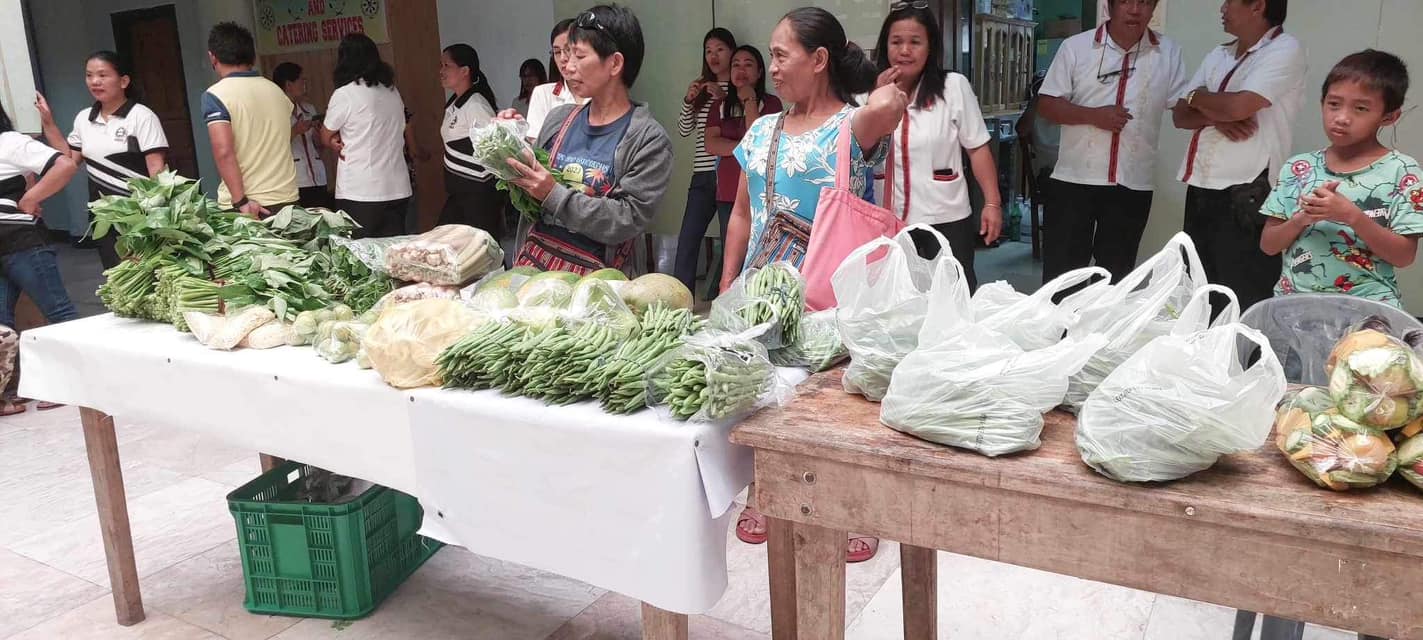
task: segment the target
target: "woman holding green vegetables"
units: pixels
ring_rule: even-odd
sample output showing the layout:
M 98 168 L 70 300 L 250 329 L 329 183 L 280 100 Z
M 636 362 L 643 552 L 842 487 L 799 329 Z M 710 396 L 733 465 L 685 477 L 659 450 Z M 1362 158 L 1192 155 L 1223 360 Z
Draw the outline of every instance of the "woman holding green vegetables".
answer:
M 438 224 L 463 224 L 482 229 L 496 238 L 501 237 L 504 209 L 507 203 L 505 195 L 497 190 L 494 176 L 471 156 L 470 130 L 487 125 L 494 116 L 495 95 L 485 74 L 481 71 L 479 57 L 475 49 L 467 44 L 460 43 L 445 48 L 442 54 L 439 76 L 442 87 L 452 94 L 446 103 L 444 120 L 441 129 L 444 147 L 445 183 L 447 199 L 439 219 Z
M 528 156 L 524 162 L 510 158 L 507 163 L 520 176 L 510 182 L 540 203 L 537 222 L 521 222 L 522 245 L 515 264 L 584 273 L 608 267 L 630 270 L 633 241 L 644 233 L 667 187 L 672 167 L 672 150 L 666 131 L 656 122 L 645 104 L 632 102 L 628 94 L 639 73 L 644 57 L 643 35 L 637 17 L 626 7 L 599 5 L 577 16 L 567 38 L 571 52 L 562 70 L 568 87 L 576 96 L 590 98 L 587 105 L 566 105 L 552 110 L 538 135 L 537 145 L 549 151 L 552 170 Z M 508 109 L 499 116 L 517 120 L 518 113 Z

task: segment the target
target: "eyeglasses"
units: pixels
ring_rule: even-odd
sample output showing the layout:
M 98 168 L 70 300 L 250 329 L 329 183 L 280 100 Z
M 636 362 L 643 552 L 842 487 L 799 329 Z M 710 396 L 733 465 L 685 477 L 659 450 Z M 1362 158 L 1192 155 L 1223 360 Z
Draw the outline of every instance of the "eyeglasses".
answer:
M 1118 69 L 1106 72 L 1103 71 L 1106 51 L 1109 47 L 1103 43 L 1097 74 L 1098 81 L 1103 84 L 1109 84 L 1120 76 L 1124 79 L 1129 79 L 1136 69 L 1135 62 L 1125 69 L 1125 77 L 1122 69 Z M 1139 52 L 1136 48 L 1125 53 L 1123 57 L 1128 59 L 1135 55 L 1139 56 Z
M 912 7 L 913 9 L 920 10 L 928 10 L 930 3 L 926 0 L 915 0 L 913 1 L 903 1 L 895 2 L 890 5 L 890 11 L 892 12 L 901 11 Z
M 598 22 L 596 14 L 591 11 L 587 11 L 577 17 L 575 22 L 575 26 L 581 29 L 596 29 L 600 31 L 606 32 L 606 28 Z
M 571 47 L 556 47 L 550 49 L 549 52 L 550 57 L 557 58 L 565 58 L 571 54 Z

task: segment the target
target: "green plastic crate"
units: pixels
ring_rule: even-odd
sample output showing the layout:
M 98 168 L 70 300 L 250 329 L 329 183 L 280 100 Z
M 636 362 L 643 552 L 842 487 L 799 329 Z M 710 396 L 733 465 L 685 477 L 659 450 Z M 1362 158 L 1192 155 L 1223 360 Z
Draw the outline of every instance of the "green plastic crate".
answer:
M 321 504 L 294 501 L 302 479 L 315 469 L 292 461 L 265 473 L 226 496 L 235 519 L 246 590 L 245 607 L 251 613 L 354 620 L 368 614 L 443 545 L 417 534 L 423 513 L 415 498 L 377 484 L 347 503 Z

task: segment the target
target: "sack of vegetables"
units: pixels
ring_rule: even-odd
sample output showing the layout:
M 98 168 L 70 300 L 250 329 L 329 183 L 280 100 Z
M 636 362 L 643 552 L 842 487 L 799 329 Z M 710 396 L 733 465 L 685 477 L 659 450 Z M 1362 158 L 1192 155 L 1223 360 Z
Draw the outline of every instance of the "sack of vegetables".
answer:
M 771 361 L 778 366 L 802 368 L 814 372 L 826 371 L 846 359 L 849 355 L 840 336 L 835 316 L 837 310 L 829 309 L 811 313 L 801 318 L 799 330 L 794 341 L 778 349 L 774 349 L 769 352 Z
M 685 338 L 684 345 L 665 354 L 650 366 L 647 375 L 647 405 L 662 408 L 676 420 L 713 421 L 731 418 L 771 404 L 780 405 L 789 400 L 791 388 L 780 381 L 775 368 L 768 359 L 765 348 L 756 339 L 754 333 L 738 334 L 709 330 Z
M 504 257 L 497 240 L 484 230 L 465 225 L 441 225 L 411 240 L 390 246 L 385 253 L 386 269 L 390 276 L 399 280 L 449 286 L 460 286 L 478 279 L 500 267 Z
M 1283 369 L 1263 334 L 1240 323 L 1231 323 L 1196 332 L 1182 331 L 1154 339 L 1110 374 L 1090 395 L 1081 413 L 1075 441 L 1085 462 L 1101 474 L 1122 482 L 1174 481 L 1212 466 L 1221 455 L 1256 450 L 1269 439 L 1273 419 L 1272 406 L 1287 388 Z M 1228 289 L 1209 284 L 1201 289 L 1182 313 L 1182 325 L 1192 324 L 1184 318 L 1210 314 L 1209 291 L 1221 291 L 1234 300 Z M 1237 343 L 1241 339 L 1260 345 L 1262 356 L 1248 368 L 1240 364 Z
M 1342 415 L 1365 427 L 1384 430 L 1398 429 L 1423 415 L 1423 362 L 1410 346 L 1390 335 L 1387 323 L 1380 318 L 1370 318 L 1357 330 L 1346 335 L 1333 349 L 1326 364 L 1329 375 L 1329 390 Z
M 475 312 L 456 300 L 429 299 L 416 301 L 386 309 L 364 335 L 361 345 L 373 367 L 389 385 L 401 389 L 441 384 L 440 372 L 435 362 L 440 353 L 470 332 L 478 318 Z
M 739 333 L 761 325 L 767 325 L 759 340 L 769 349 L 777 349 L 796 341 L 805 307 L 805 282 L 798 269 L 790 262 L 775 262 L 760 268 L 748 268 L 733 283 L 729 289 L 718 296 L 711 309 L 709 326 L 716 330 Z
M 1080 339 L 1069 338 L 1043 349 L 1025 352 L 1006 336 L 973 323 L 956 327 L 946 338 L 910 353 L 897 367 L 881 408 L 881 422 L 894 429 L 931 442 L 973 450 L 990 457 L 1039 448 L 1044 414 L 1063 401 L 1069 379 L 1106 341 L 1093 335 Z
M 469 138 L 472 144 L 472 158 L 501 180 L 510 181 L 522 177 L 506 162 L 511 159 L 527 164 L 527 156 L 533 154 L 533 148 L 526 140 L 527 122 L 520 120 L 493 119 L 487 125 L 470 129 Z
M 1275 424 L 1278 447 L 1295 467 L 1319 486 L 1337 491 L 1370 487 L 1386 482 L 1398 465 L 1398 457 L 1393 444 L 1382 431 L 1361 425 L 1340 414 L 1333 404 L 1331 394 L 1323 388 L 1311 387 L 1287 395 L 1277 409 Z

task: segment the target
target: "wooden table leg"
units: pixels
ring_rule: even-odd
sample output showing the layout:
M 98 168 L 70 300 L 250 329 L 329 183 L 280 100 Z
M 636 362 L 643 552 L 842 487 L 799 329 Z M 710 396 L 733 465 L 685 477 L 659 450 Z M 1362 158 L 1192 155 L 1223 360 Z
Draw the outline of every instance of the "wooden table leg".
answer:
M 688 616 L 660 609 L 644 602 L 642 606 L 643 640 L 688 640 Z
M 795 556 L 795 580 L 797 607 L 796 628 L 798 640 L 843 640 L 845 631 L 846 591 L 845 559 L 848 537 L 846 532 L 802 523 L 795 523 L 793 537 Z
M 904 636 L 905 640 L 935 640 L 937 636 L 937 554 L 934 550 L 900 543 L 902 581 Z
M 286 463 L 285 459 L 280 458 L 266 454 L 259 454 L 260 458 L 262 472 L 266 472 Z
M 797 636 L 796 569 L 794 538 L 794 526 L 791 522 L 766 516 L 770 607 L 771 611 L 773 640 L 795 640 Z
M 81 408 L 80 412 L 111 585 L 118 624 L 125 626 L 135 625 L 145 619 L 140 590 L 114 423 L 111 417 L 93 409 Z

